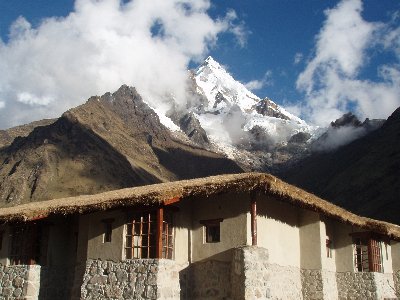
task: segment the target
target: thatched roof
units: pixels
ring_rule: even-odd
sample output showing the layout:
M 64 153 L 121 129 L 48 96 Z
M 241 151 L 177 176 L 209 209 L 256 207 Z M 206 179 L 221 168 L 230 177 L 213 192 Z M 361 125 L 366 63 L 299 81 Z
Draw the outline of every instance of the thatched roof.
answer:
M 295 206 L 318 212 L 328 217 L 368 230 L 385 235 L 393 239 L 400 240 L 400 227 L 389 223 L 358 216 L 344 209 L 280 180 L 272 175 L 260 173 L 243 173 L 241 174 L 213 176 L 204 178 L 171 182 L 111 191 L 98 194 L 56 199 L 14 206 L 0 209 L 0 221 L 6 222 L 35 220 L 52 215 L 67 215 L 77 213 L 81 214 L 91 212 L 140 205 L 157 205 L 178 197 L 182 199 L 192 196 L 201 196 L 206 197 L 220 193 L 229 192 L 246 192 L 257 191 L 271 195 L 277 200 L 289 203 Z

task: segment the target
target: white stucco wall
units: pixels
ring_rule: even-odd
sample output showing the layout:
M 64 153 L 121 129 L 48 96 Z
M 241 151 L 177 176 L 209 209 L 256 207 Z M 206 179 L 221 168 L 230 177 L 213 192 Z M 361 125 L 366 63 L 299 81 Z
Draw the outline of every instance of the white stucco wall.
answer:
M 59 218 L 51 218 L 47 221 L 49 225 L 45 225 L 48 231 L 48 243 L 46 252 L 47 254 L 47 259 L 46 266 L 56 266 L 74 264 L 75 262 L 75 253 L 76 255 L 75 245 L 76 241 L 73 233 L 78 231 L 77 219 L 73 217 L 66 217 L 62 218 L 58 217 Z
M 306 269 L 321 269 L 322 265 L 321 258 L 322 253 L 321 244 L 321 224 L 319 214 L 314 212 L 305 210 L 301 210 L 299 213 L 300 239 L 301 263 L 301 268 Z
M 124 225 L 126 221 L 126 215 L 119 210 L 116 211 L 100 212 L 82 216 L 82 219 L 88 219 L 82 222 L 82 226 L 88 225 L 87 238 L 88 238 L 87 245 L 87 259 L 97 259 L 119 261 L 123 260 L 124 230 Z M 103 237 L 105 230 L 105 226 L 102 220 L 112 218 L 113 218 L 112 227 L 112 238 L 111 242 L 103 243 Z
M 298 209 L 291 205 L 268 198 L 268 196 L 262 195 L 257 198 L 257 234 L 258 246 L 266 248 L 269 254 L 269 262 L 272 264 L 277 264 L 283 266 L 289 266 L 300 267 L 300 234 L 298 216 Z
M 193 199 L 193 211 L 191 243 L 192 255 L 192 263 L 206 259 L 213 259 L 223 261 L 230 261 L 232 256 L 231 249 L 238 246 L 246 245 L 247 241 L 247 215 L 250 205 L 250 199 L 249 195 L 243 194 L 224 194 L 207 198 Z M 204 238 L 204 226 L 199 222 L 202 220 L 224 218 L 220 225 L 220 235 L 221 241 L 217 243 L 205 243 Z
M 176 262 L 181 263 L 185 263 L 189 261 L 191 252 L 190 243 L 190 233 L 192 222 L 192 207 L 191 202 L 187 200 L 182 201 L 173 206 L 178 207 L 178 211 L 174 212 L 173 218 L 174 234 L 174 258 Z
M 391 249 L 392 265 L 392 269 L 396 271 L 399 270 L 400 270 L 400 242 L 392 241 L 391 244 Z
M 352 237 L 349 234 L 353 231 L 351 226 L 338 222 L 337 221 L 335 228 L 334 242 L 336 267 L 337 272 L 354 272 L 353 251 Z
M 384 273 L 393 273 L 392 258 L 392 254 L 391 245 L 388 243 L 381 243 L 382 254 L 382 258 Z
M 320 246 L 321 244 L 321 257 L 322 269 L 329 271 L 336 272 L 336 240 L 337 240 L 335 232 L 336 227 L 338 222 L 327 218 L 322 218 L 322 220 L 320 223 L 321 228 L 320 233 L 321 241 Z M 332 257 L 327 257 L 326 240 L 328 236 L 331 241 L 332 245 L 331 253 Z

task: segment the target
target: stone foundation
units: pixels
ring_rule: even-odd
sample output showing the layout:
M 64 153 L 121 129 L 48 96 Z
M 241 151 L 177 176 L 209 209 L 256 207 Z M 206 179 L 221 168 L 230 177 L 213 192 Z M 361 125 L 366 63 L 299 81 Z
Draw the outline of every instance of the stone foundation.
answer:
M 259 247 L 250 246 L 246 246 L 235 249 L 231 275 L 232 289 L 232 299 L 302 299 L 302 295 L 300 269 L 298 268 L 278 265 L 269 263 L 269 258 L 267 249 Z
M 300 269 L 296 267 L 286 266 L 282 266 L 274 264 L 268 264 L 268 268 L 270 272 L 270 279 L 268 284 L 270 288 L 270 299 L 302 299 L 302 293 L 301 274 Z
M 40 286 L 40 266 L 34 265 L 26 265 L 4 266 L 0 265 L 0 299 L 15 300 L 20 299 L 24 299 L 28 300 L 32 299 L 38 299 Z
M 320 299 L 333 300 L 338 298 L 338 293 L 336 279 L 336 273 L 331 271 L 323 270 L 305 270 L 301 270 L 302 289 L 303 299 L 311 299 L 315 300 Z
M 230 297 L 231 287 L 230 275 L 231 271 L 231 266 L 229 262 L 225 262 L 210 260 L 210 261 L 195 263 L 190 265 L 188 274 L 190 290 L 186 299 L 226 299 Z
M 245 246 L 234 249 L 234 252 L 232 264 L 231 281 L 232 299 L 252 299 L 256 298 L 263 299 L 271 297 L 269 287 L 267 284 L 270 274 L 268 267 L 268 253 L 266 249 L 258 247 Z
M 400 270 L 396 270 L 398 271 L 394 271 L 393 275 L 394 283 L 395 292 L 397 297 L 400 298 Z
M 388 298 L 391 299 L 395 299 L 396 297 L 394 289 L 394 283 L 391 274 L 386 274 L 371 272 L 361 272 L 359 273 L 345 272 L 343 273 L 337 273 L 336 275 L 339 294 L 339 299 L 384 299 Z
M 183 268 L 177 265 L 174 261 L 162 259 L 135 259 L 117 263 L 111 261 L 91 260 L 87 261 L 86 268 L 81 289 L 81 299 L 176 299 L 180 299 L 179 271 Z

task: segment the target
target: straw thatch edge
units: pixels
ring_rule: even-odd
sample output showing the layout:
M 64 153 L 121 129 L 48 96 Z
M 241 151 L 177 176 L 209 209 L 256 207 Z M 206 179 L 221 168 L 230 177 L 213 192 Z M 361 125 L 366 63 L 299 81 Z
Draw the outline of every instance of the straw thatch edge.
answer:
M 182 199 L 192 196 L 202 196 L 206 197 L 220 193 L 233 192 L 249 192 L 256 191 L 273 196 L 276 200 L 286 202 L 299 207 L 317 212 L 323 215 L 360 228 L 382 234 L 392 239 L 400 240 L 400 226 L 359 216 L 294 186 L 290 185 L 271 175 L 262 173 L 242 173 L 237 174 L 213 176 L 204 178 L 171 182 L 117 190 L 91 195 L 87 195 L 36 202 L 0 209 L 0 221 L 7 222 L 29 221 L 44 218 L 53 215 L 68 215 L 76 213 L 80 214 L 111 209 L 142 205 L 160 205 L 170 199 L 178 197 Z

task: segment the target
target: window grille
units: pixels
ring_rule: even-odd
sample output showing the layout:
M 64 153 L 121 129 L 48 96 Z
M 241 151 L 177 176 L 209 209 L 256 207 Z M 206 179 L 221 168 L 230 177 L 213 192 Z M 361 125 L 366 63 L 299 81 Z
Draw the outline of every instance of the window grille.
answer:
M 362 272 L 383 272 L 382 262 L 382 258 L 381 243 L 378 239 L 371 237 L 371 235 L 367 235 L 363 234 L 363 236 L 355 236 L 353 240 L 354 242 L 354 264 L 357 271 Z
M 19 265 L 21 264 L 30 265 L 38 263 L 40 258 L 40 242 L 42 239 L 42 232 L 41 227 L 35 224 L 26 224 L 20 225 L 13 226 L 11 233 L 10 263 L 12 265 Z
M 127 259 L 148 258 L 164 258 L 173 259 L 173 241 L 174 237 L 173 235 L 172 212 L 164 211 L 161 224 L 162 232 L 158 235 L 157 228 L 159 221 L 157 217 L 157 212 L 155 211 L 141 211 L 135 212 L 129 215 L 126 227 L 125 256 Z M 157 253 L 158 249 L 157 244 L 158 242 L 157 237 L 161 238 L 161 246 L 160 253 Z
M 162 258 L 172 259 L 173 257 L 173 234 L 172 217 L 172 213 L 164 213 L 163 227 L 162 236 Z

